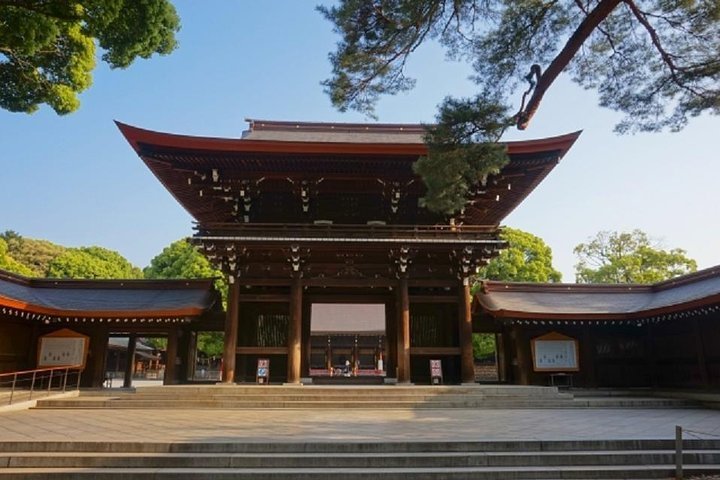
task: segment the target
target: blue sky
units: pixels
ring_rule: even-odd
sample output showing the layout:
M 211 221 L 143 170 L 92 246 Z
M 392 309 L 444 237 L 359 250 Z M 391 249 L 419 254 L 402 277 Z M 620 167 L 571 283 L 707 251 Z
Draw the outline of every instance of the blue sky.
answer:
M 100 62 L 94 74 L 94 85 L 82 95 L 80 111 L 61 118 L 45 107 L 31 116 L 0 111 L 0 230 L 12 229 L 27 237 L 43 238 L 68 246 L 99 245 L 116 250 L 142 268 L 171 241 L 192 234 L 190 217 L 151 174 L 117 131 L 113 119 L 148 129 L 194 135 L 237 137 L 246 127 L 245 118 L 346 122 L 367 121 L 361 114 L 335 112 L 319 84 L 331 72 L 327 56 L 337 40 L 329 24 L 313 8 L 314 2 L 290 0 L 174 2 L 182 19 L 178 50 L 169 56 L 137 62 L 128 69 L 112 71 Z M 527 132 L 508 131 L 507 140 L 539 138 L 583 129 L 584 133 L 565 159 L 506 221 L 507 225 L 527 230 L 543 238 L 553 249 L 556 267 L 562 271 L 564 281 L 574 281 L 574 246 L 601 231 L 640 228 L 669 248 L 682 247 L 702 268 L 720 264 L 720 224 L 716 208 L 720 205 L 718 117 L 698 117 L 682 133 L 617 136 L 611 131 L 619 115 L 597 107 L 595 95 L 561 79 L 550 91 Z M 467 65 L 445 62 L 442 50 L 433 44 L 421 47 L 409 64 L 409 74 L 417 78 L 417 87 L 412 92 L 382 99 L 376 110 L 381 122 L 432 122 L 437 104 L 448 94 L 460 96 L 474 93 Z

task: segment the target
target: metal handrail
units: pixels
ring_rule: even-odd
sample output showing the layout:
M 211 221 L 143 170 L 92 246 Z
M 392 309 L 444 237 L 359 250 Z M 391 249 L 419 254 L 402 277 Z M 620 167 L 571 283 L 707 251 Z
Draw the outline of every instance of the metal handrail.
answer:
M 10 393 L 7 405 L 12 404 L 16 391 L 20 390 L 27 391 L 27 388 L 23 388 L 23 382 L 29 382 L 29 395 L 28 400 L 32 400 L 33 394 L 41 389 L 47 389 L 48 396 L 53 388 L 54 380 L 58 383 L 57 389 L 62 392 L 66 392 L 68 387 L 68 378 L 73 375 L 77 375 L 77 380 L 74 388 L 79 390 L 82 368 L 81 364 L 70 366 L 52 367 L 39 369 L 25 370 L 4 373 L 0 373 L 0 388 L 5 383 L 10 384 Z M 47 385 L 45 385 L 44 379 L 47 379 Z M 3 381 L 3 378 L 8 378 L 8 380 Z

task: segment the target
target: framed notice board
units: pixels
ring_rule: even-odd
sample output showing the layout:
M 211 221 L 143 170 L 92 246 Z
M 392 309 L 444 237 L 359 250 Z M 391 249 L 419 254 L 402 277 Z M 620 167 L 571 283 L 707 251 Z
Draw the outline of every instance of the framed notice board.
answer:
M 537 372 L 572 372 L 579 371 L 579 354 L 578 341 L 571 337 L 554 332 L 531 339 L 531 346 L 533 362 L 533 369 Z
M 89 337 L 78 333 L 68 329 L 62 329 L 43 336 L 39 338 L 37 368 L 47 367 L 76 366 L 85 367 L 87 355 L 89 347 Z

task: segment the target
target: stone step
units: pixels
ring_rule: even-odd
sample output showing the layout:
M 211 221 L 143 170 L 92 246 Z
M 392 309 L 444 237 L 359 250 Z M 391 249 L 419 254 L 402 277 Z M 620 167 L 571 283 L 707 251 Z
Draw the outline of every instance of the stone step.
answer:
M 643 451 L 622 451 L 521 452 L 436 452 L 354 453 L 234 453 L 228 454 L 208 453 L 122 453 L 72 452 L 59 453 L 35 452 L 0 453 L 0 472 L 4 468 L 299 468 L 433 468 L 488 467 L 534 467 L 636 465 L 674 465 L 674 451 L 651 450 Z M 684 465 L 697 465 L 720 464 L 720 451 L 688 450 L 683 453 Z
M 375 400 L 363 402 L 351 400 L 325 401 L 320 400 L 298 401 L 284 401 L 271 399 L 256 401 L 239 400 L 235 401 L 218 401 L 195 399 L 175 401 L 155 400 L 147 401 L 140 399 L 130 401 L 120 400 L 47 400 L 39 401 L 35 408 L 49 409 L 74 408 L 84 409 L 91 408 L 100 409 L 104 408 L 123 409 L 304 409 L 420 409 L 514 409 L 573 408 L 586 408 L 584 404 L 577 404 L 571 401 L 545 401 L 541 402 L 530 400 L 525 401 L 517 400 L 496 402 L 484 401 L 393 401 Z
M 626 439 L 602 440 L 506 440 L 484 441 L 403 441 L 377 442 L 373 441 L 357 442 L 275 442 L 271 441 L 245 442 L 137 442 L 93 441 L 83 442 L 45 441 L 0 441 L 0 453 L 11 453 L 178 453 L 182 454 L 203 453 L 232 454 L 236 453 L 249 454 L 292 454 L 296 453 L 333 454 L 347 453 L 360 454 L 477 452 L 494 453 L 501 452 L 541 453 L 568 452 L 661 451 L 673 451 L 676 443 L 671 439 Z M 683 448 L 689 451 L 720 451 L 720 439 L 684 439 Z
M 36 479 L 69 480 L 83 479 L 106 480 L 154 480 L 158 479 L 179 480 L 247 479 L 264 480 L 299 480 L 322 479 L 365 480 L 373 479 L 454 480 L 480 479 L 487 480 L 526 479 L 635 479 L 668 478 L 674 476 L 674 467 L 663 465 L 613 465 L 600 468 L 596 466 L 522 467 L 392 468 L 290 468 L 120 468 L 114 469 L 92 468 L 12 468 L 0 469 L 0 478 L 10 480 L 21 479 L 25 480 Z M 720 472 L 720 464 L 685 466 L 684 471 L 687 476 L 705 475 Z

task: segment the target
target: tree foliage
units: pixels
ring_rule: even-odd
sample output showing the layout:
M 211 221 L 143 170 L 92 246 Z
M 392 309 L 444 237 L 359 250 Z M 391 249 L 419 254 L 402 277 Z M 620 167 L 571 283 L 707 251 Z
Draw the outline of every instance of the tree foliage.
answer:
M 336 51 L 330 55 L 333 75 L 323 83 L 334 105 L 342 111 L 353 108 L 371 115 L 380 96 L 410 90 L 416 82 L 405 74 L 406 61 L 419 46 L 430 40 L 439 41 L 451 58 L 471 63 L 478 92 L 473 99 L 444 99 L 435 126 L 428 126 L 429 155 L 418 162 L 416 169 L 427 187 L 426 208 L 449 215 L 461 210 L 473 186 L 508 162 L 498 147 L 476 145 L 480 142 L 496 142 L 509 124 L 524 130 L 540 105 L 543 96 L 560 74 L 566 71 L 580 86 L 598 91 L 601 105 L 626 114 L 616 128 L 617 132 L 679 130 L 693 117 L 705 112 L 720 115 L 720 1 L 702 0 L 343 0 L 331 7 L 318 7 L 340 36 Z
M 428 146 L 428 155 L 420 158 L 413 166 L 414 170 L 425 182 L 426 192 L 421 205 L 432 211 L 450 215 L 461 210 L 465 205 L 470 192 L 477 186 L 479 181 L 491 174 L 497 173 L 509 160 L 505 147 L 497 143 L 506 126 L 507 112 L 499 105 L 485 102 L 482 98 L 460 99 L 446 98 L 440 108 L 435 126 L 428 126 L 425 140 Z
M 515 95 L 518 113 L 512 119 L 523 130 L 538 108 L 545 93 L 563 71 L 583 87 L 597 90 L 601 105 L 623 113 L 627 116 L 615 127 L 619 132 L 636 131 L 680 130 L 693 117 L 705 112 L 720 114 L 720 1 L 706 0 L 341 0 L 337 6 L 319 8 L 341 36 L 335 52 L 330 55 L 334 73 L 325 83 L 334 105 L 343 110 L 350 108 L 370 113 L 381 94 L 392 94 L 413 88 L 415 81 L 405 75 L 405 66 L 409 56 L 425 41 L 436 40 L 446 47 L 449 57 L 472 63 L 479 96 L 487 103 L 507 105 Z
M 8 246 L 5 240 L 0 236 L 0 269 L 25 276 L 32 276 L 33 272 L 27 267 L 10 256 L 8 252 Z
M 684 250 L 677 248 L 669 250 L 662 249 L 643 232 L 637 229 L 630 232 L 600 232 L 588 242 L 577 245 L 574 250 L 579 260 L 575 267 L 577 283 L 637 283 L 644 284 L 657 282 L 696 271 L 697 267 L 695 260 L 688 258 Z
M 552 252 L 549 246 L 539 237 L 527 232 L 509 227 L 504 227 L 500 237 L 508 243 L 508 247 L 502 251 L 499 255 L 491 260 L 479 273 L 478 278 L 503 281 L 530 282 L 559 282 L 561 278 L 561 273 L 552 267 Z
M 0 107 L 10 111 L 32 113 L 41 104 L 47 104 L 59 114 L 74 112 L 79 106 L 78 94 L 88 88 L 92 82 L 91 73 L 95 66 L 96 44 L 103 50 L 102 59 L 113 68 L 126 68 L 137 58 L 148 58 L 154 54 L 168 54 L 176 48 L 175 34 L 179 29 L 179 19 L 173 6 L 165 0 L 0 0 Z
M 221 271 L 213 267 L 207 259 L 186 239 L 181 239 L 164 248 L 162 252 L 152 259 L 150 265 L 144 269 L 145 278 L 167 279 L 186 278 L 217 278 L 216 287 L 221 292 L 224 302 L 227 295 L 227 286 Z
M 221 271 L 215 269 L 203 255 L 186 239 L 181 239 L 164 248 L 162 252 L 152 259 L 150 265 L 144 269 L 145 278 L 163 278 L 167 279 L 178 278 L 216 278 L 216 287 L 221 293 L 224 302 L 226 302 L 227 294 L 227 285 Z M 223 332 L 199 332 L 197 340 L 197 349 L 210 356 L 221 356 L 223 351 Z
M 46 276 L 53 278 L 98 279 L 130 279 L 143 277 L 142 271 L 133 265 L 118 253 L 101 247 L 94 246 L 90 247 L 69 248 L 49 263 Z
M 499 255 L 491 260 L 478 274 L 476 278 L 489 280 L 523 282 L 559 282 L 561 278 L 561 273 L 553 268 L 552 261 L 552 252 L 549 246 L 539 237 L 519 229 L 504 227 L 500 237 L 509 244 Z M 486 333 L 473 333 L 473 353 L 475 358 L 484 358 L 494 354 L 496 348 L 495 335 Z
M 7 255 L 19 264 L 28 269 L 28 275 L 35 277 L 43 277 L 47 275 L 49 263 L 64 252 L 67 248 L 48 241 L 23 237 L 16 232 L 8 230 L 1 234 L 0 237 L 6 242 L 7 248 Z

